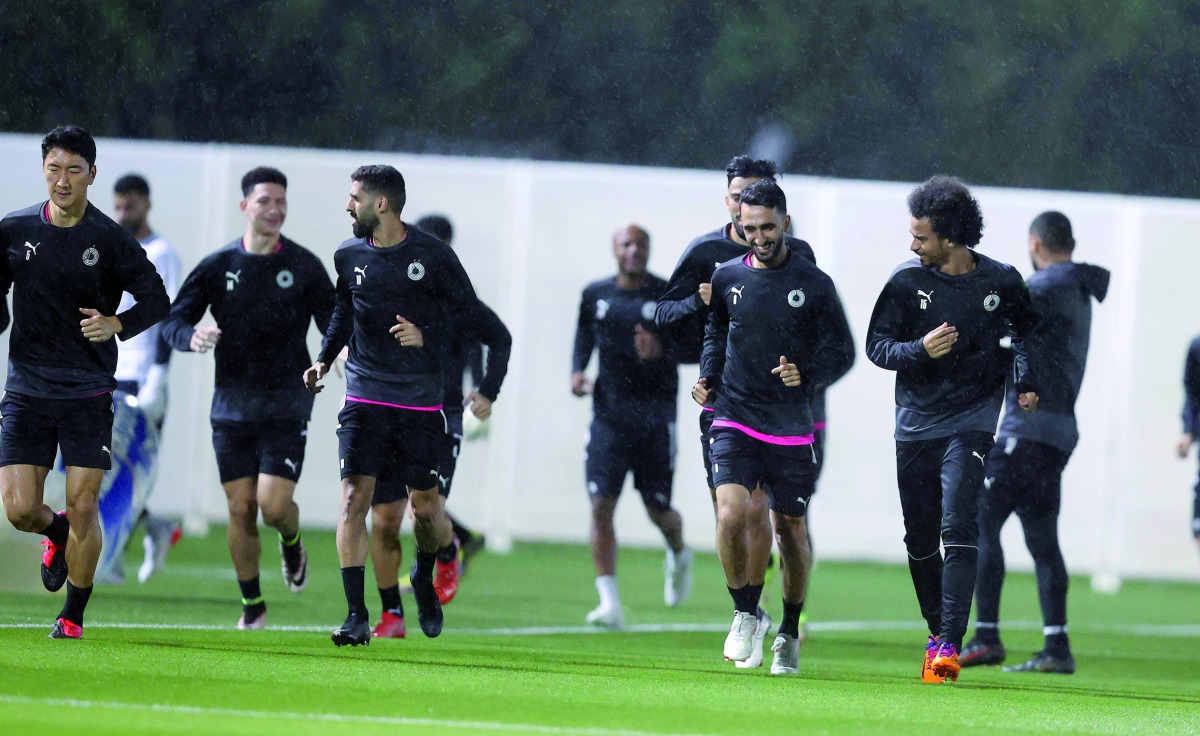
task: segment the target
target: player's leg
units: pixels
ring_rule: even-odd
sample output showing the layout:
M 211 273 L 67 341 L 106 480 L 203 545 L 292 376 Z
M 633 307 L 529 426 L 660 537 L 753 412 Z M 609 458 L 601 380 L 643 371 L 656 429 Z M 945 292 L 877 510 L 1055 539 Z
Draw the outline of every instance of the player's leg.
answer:
M 242 607 L 242 614 L 236 627 L 245 630 L 262 629 L 266 624 L 266 606 L 261 592 L 260 573 L 261 544 L 258 528 L 257 478 L 259 470 L 259 427 L 253 423 L 214 421 L 212 425 L 212 437 L 220 481 L 227 500 L 228 522 L 226 533 L 227 543 L 238 584 Z
M 1058 520 L 1061 504 L 1061 476 L 1069 456 L 1052 446 L 1031 442 L 1021 460 L 1029 470 L 1029 481 L 1015 510 L 1022 523 L 1026 543 L 1034 562 L 1043 621 L 1045 644 L 1042 650 L 1026 663 L 1006 669 L 1006 671 L 1032 671 L 1071 674 L 1075 669 L 1067 632 L 1066 604 L 1069 580 L 1058 537 Z
M 99 517 L 99 493 L 105 472 L 111 467 L 112 428 L 114 415 L 111 393 L 73 402 L 62 416 L 58 431 L 63 463 L 66 470 L 66 488 L 67 518 L 71 527 L 66 548 L 68 575 L 66 585 L 66 600 L 51 634 L 51 638 L 78 638 L 82 633 L 84 611 L 89 599 L 103 541 Z
M 381 602 L 381 618 L 372 631 L 372 636 L 376 638 L 406 638 L 406 629 L 399 580 L 399 572 L 403 559 L 403 550 L 399 536 L 408 501 L 407 490 L 402 483 L 388 481 L 385 470 L 377 480 L 372 503 L 372 520 L 370 542 L 370 551 L 374 573 Z
M 908 557 L 909 568 L 920 610 L 930 632 L 924 651 L 921 675 L 924 682 L 939 683 L 945 679 L 934 674 L 931 665 L 940 645 L 943 561 L 941 549 L 940 530 L 942 520 L 941 465 L 947 440 L 896 441 L 897 479 L 905 532 L 904 540 Z
M 307 583 L 307 555 L 301 536 L 298 505 L 294 502 L 294 491 L 302 470 L 306 447 L 307 422 L 273 422 L 263 426 L 259 439 L 259 475 L 257 489 L 258 501 L 264 523 L 277 531 L 282 562 L 281 567 L 285 584 L 292 593 L 300 593 Z
M 589 539 L 595 574 L 595 585 L 599 599 L 598 605 L 584 617 L 587 624 L 620 630 L 625 624 L 616 577 L 617 543 L 613 521 L 616 506 L 625 477 L 630 469 L 627 462 L 628 444 L 634 438 L 622 438 L 619 427 L 599 419 L 593 419 L 585 441 L 585 480 L 590 506 Z
M 724 658 L 736 662 L 743 662 L 751 658 L 754 651 L 754 635 L 760 624 L 758 613 L 766 565 L 765 558 L 754 556 L 747 540 L 747 531 L 752 525 L 761 523 L 761 517 L 769 515 L 769 505 L 761 502 L 766 497 L 759 486 L 764 473 L 764 460 L 759 442 L 736 430 L 720 428 L 710 431 L 710 447 L 714 481 L 717 485 L 717 551 L 725 574 L 727 587 L 735 606 L 734 618 L 723 649 Z
M 439 549 L 435 565 L 434 586 L 440 604 L 445 605 L 451 602 L 457 594 L 462 573 L 461 550 L 462 538 L 457 531 L 461 528 L 446 510 L 446 504 L 452 485 L 463 435 L 463 422 L 462 411 L 452 409 L 446 412 L 446 431 L 439 448 L 437 477 L 440 512 L 450 530 L 449 542 Z M 469 540 L 471 532 L 464 530 Z
M 448 441 L 448 422 L 441 413 L 401 411 L 396 420 L 399 424 L 395 436 L 399 438 L 400 476 L 408 488 L 416 547 L 415 561 L 410 573 L 420 626 L 425 635 L 432 638 L 440 635 L 443 623 L 443 611 L 434 578 L 438 562 L 456 566 L 458 551 L 454 541 L 452 527 L 445 513 L 445 497 L 441 494 L 440 462 L 444 459 Z
M 999 612 L 1002 588 L 1006 573 L 1005 560 L 1000 538 L 1002 528 L 1015 509 L 1020 490 L 1029 479 L 1028 473 L 1024 472 L 1021 458 L 1014 455 L 1018 450 L 1019 440 L 1010 438 L 992 448 L 985 465 L 985 480 L 980 495 L 978 519 L 978 560 L 976 590 L 976 635 L 965 644 L 960 654 L 960 665 L 964 667 L 1001 664 L 1006 656 L 999 632 Z
M 674 421 L 648 426 L 639 439 L 629 447 L 634 484 L 640 494 L 649 518 L 663 535 L 667 548 L 664 570 L 664 602 L 669 606 L 679 606 L 691 595 L 691 552 L 684 544 L 682 516 L 671 506 L 675 452 L 675 428 Z
M 769 488 L 772 501 L 772 515 L 780 556 L 783 619 L 772 647 L 774 654 L 771 675 L 799 674 L 798 664 L 800 633 L 799 628 L 812 568 L 811 546 L 807 531 L 807 512 L 820 469 L 820 448 L 818 439 L 813 445 L 785 446 L 769 446 L 769 459 L 764 484 Z
M 54 463 L 58 448 L 57 420 L 47 404 L 9 391 L 0 400 L 0 491 L 8 520 L 17 530 L 44 535 L 41 574 L 43 584 L 48 590 L 57 591 L 65 584 L 67 576 L 66 550 L 69 534 L 69 525 L 65 513 L 57 514 L 43 501 L 44 481 Z
M 983 484 L 986 459 L 994 444 L 990 432 L 964 432 L 950 438 L 942 463 L 942 542 L 945 549 L 943 580 L 941 643 L 932 664 L 934 673 L 955 680 L 959 670 L 958 655 L 967 629 L 978 566 L 978 503 Z

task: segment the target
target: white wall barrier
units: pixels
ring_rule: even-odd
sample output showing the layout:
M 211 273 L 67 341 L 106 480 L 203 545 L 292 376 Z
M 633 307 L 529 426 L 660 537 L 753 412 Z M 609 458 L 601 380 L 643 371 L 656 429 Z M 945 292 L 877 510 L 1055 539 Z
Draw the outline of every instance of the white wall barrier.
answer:
M 516 539 L 585 540 L 589 507 L 583 486 L 582 442 L 591 406 L 568 392 L 571 344 L 580 291 L 587 282 L 615 272 L 609 236 L 621 223 L 638 222 L 652 234 L 651 270 L 666 278 L 687 241 L 722 224 L 724 179 L 720 172 L 258 147 L 101 140 L 92 202 L 111 213 L 111 187 L 117 176 L 135 170 L 150 179 L 153 195 L 152 225 L 175 245 L 186 268 L 242 232 L 238 183 L 243 172 L 257 165 L 276 165 L 289 176 L 289 212 L 285 233 L 318 254 L 331 269 L 334 248 L 351 233 L 345 204 L 351 170 L 363 163 L 393 163 L 408 180 L 407 220 L 436 210 L 454 221 L 457 249 L 482 298 L 504 318 L 515 336 L 512 366 L 485 441 L 466 444 L 449 506 L 502 549 Z M 1069 567 L 1113 583 L 1125 576 L 1200 579 L 1200 562 L 1188 526 L 1196 460 L 1178 461 L 1171 450 L 1180 430 L 1181 374 L 1186 344 L 1200 329 L 1196 282 L 1200 270 L 1200 202 L 977 187 L 987 223 L 981 251 L 1029 271 L 1025 232 L 1032 217 L 1049 208 L 1066 212 L 1075 226 L 1079 258 L 1114 270 L 1111 297 L 1095 311 L 1090 365 L 1078 409 L 1082 440 L 1065 474 L 1061 537 Z M 871 365 L 860 352 L 852 372 L 829 393 L 829 459 L 811 515 L 819 555 L 828 559 L 903 561 L 902 527 L 894 470 L 893 376 Z M 797 234 L 812 243 L 822 267 L 835 278 L 860 347 L 875 298 L 894 267 L 908 257 L 907 184 L 784 177 Z M 176 353 L 170 374 L 171 396 L 159 483 L 151 504 L 157 511 L 186 517 L 193 527 L 225 516 L 207 422 L 213 371 L 211 357 Z M 328 390 L 317 398 L 298 498 L 304 524 L 333 526 L 337 515 L 339 488 L 334 430 L 342 386 L 331 374 Z M 687 365 L 681 369 L 675 497 L 691 545 L 711 549 L 714 519 L 701 468 L 695 409 L 686 394 L 698 371 Z M 0 135 L 0 210 L 12 211 L 44 199 L 38 136 Z M 625 544 L 660 544 L 635 495 L 627 495 L 618 512 L 618 535 Z M 1030 568 L 1016 522 L 1004 530 L 1010 565 Z M 320 335 L 309 334 L 314 354 Z

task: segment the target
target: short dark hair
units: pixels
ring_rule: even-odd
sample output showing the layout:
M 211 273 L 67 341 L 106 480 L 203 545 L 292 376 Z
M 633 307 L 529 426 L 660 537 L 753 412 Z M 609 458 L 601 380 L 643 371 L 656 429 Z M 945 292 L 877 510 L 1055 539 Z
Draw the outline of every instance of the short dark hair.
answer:
M 765 159 L 755 159 L 747 155 L 739 155 L 730 160 L 726 167 L 727 185 L 735 178 L 753 178 L 774 180 L 778 173 L 775 162 Z
M 979 204 L 962 181 L 954 177 L 943 175 L 937 175 L 915 188 L 908 196 L 907 203 L 911 216 L 918 219 L 928 218 L 932 229 L 937 236 L 959 245 L 973 247 L 977 245 L 981 239 L 984 222 Z
M 150 196 L 150 190 L 148 182 L 144 177 L 138 174 L 131 173 L 123 175 L 119 178 L 114 185 L 114 193 L 123 195 L 135 193 L 147 198 Z
M 406 201 L 406 190 L 405 181 L 401 173 L 391 165 L 364 165 L 355 170 L 351 175 L 351 180 L 360 182 L 365 190 L 383 196 L 388 199 L 389 205 L 398 216 L 402 211 Z
M 783 214 L 787 214 L 787 207 L 786 196 L 781 188 L 773 179 L 763 179 L 752 184 L 742 191 L 740 201 L 742 205 L 761 206 L 772 208 Z
M 89 167 L 95 165 L 96 155 L 96 145 L 92 136 L 85 130 L 78 126 L 72 125 L 58 126 L 43 137 L 41 145 L 42 156 L 44 161 L 51 151 L 56 148 L 81 156 L 87 161 Z
M 1030 225 L 1030 234 L 1035 235 L 1050 252 L 1061 254 L 1074 252 L 1075 244 L 1071 222 L 1063 213 L 1055 211 L 1046 211 L 1037 216 Z
M 280 170 L 270 167 L 263 166 L 252 169 L 243 176 L 241 182 L 241 186 L 243 197 L 248 197 L 251 191 L 259 184 L 265 183 L 281 185 L 286 191 L 287 187 L 287 178 Z
M 453 228 L 451 222 L 446 216 L 439 214 L 431 214 L 423 217 L 418 220 L 415 225 L 419 229 L 432 235 L 445 243 L 450 244 L 453 237 Z

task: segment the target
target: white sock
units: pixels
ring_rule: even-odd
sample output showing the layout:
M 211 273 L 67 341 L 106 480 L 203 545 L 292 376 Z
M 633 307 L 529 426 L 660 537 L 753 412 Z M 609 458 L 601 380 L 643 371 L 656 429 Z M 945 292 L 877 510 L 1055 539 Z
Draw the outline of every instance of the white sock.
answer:
M 615 575 L 605 575 L 596 578 L 596 586 L 600 599 L 600 605 L 605 608 L 620 608 L 620 603 L 617 586 L 617 581 Z

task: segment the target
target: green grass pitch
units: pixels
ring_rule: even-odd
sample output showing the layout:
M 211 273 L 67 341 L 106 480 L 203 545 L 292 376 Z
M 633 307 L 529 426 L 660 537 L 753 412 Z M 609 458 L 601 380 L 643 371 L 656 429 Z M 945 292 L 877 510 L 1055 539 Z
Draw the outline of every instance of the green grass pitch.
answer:
M 647 734 L 1128 734 L 1200 733 L 1200 589 L 1196 585 L 1130 582 L 1116 595 L 1094 594 L 1083 579 L 1072 580 L 1069 613 L 1078 673 L 1072 676 L 1006 674 L 993 667 L 965 670 L 957 685 L 924 685 L 918 681 L 924 638 L 906 568 L 896 566 L 819 562 L 809 598 L 810 637 L 801 650 L 801 677 L 775 678 L 765 668 L 744 672 L 721 660 L 721 646 L 732 608 L 714 555 L 697 555 L 694 596 L 677 610 L 662 605 L 662 552 L 625 549 L 620 558 L 621 591 L 632 633 L 587 633 L 578 630 L 595 601 L 588 551 L 579 545 L 519 544 L 512 555 L 481 554 L 446 614 L 446 631 L 434 641 L 420 635 L 411 598 L 406 598 L 410 638 L 337 650 L 328 635 L 345 614 L 332 533 L 309 530 L 310 583 L 299 596 L 284 590 L 274 541 L 264 533 L 263 586 L 271 629 L 255 633 L 233 630 L 241 609 L 221 527 L 204 539 L 186 537 L 172 553 L 166 568 L 145 586 L 132 581 L 122 588 L 96 587 L 82 641 L 53 641 L 45 638 L 62 598 L 39 589 L 35 540 L 9 533 L 0 548 L 0 734 L 248 734 L 544 734 L 552 736 L 639 736 Z M 1022 661 L 1042 643 L 1034 584 L 1030 575 L 1011 575 L 1004 595 L 1004 637 L 1012 662 Z M 779 616 L 778 579 L 769 586 L 768 610 Z M 377 618 L 378 604 L 368 571 L 368 603 Z

